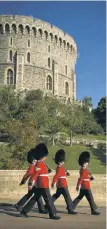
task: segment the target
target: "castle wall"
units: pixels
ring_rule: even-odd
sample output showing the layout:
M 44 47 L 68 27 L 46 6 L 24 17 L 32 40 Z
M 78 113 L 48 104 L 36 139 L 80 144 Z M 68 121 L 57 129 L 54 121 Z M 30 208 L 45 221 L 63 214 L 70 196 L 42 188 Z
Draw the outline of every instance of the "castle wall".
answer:
M 76 88 L 75 65 L 77 57 L 77 47 L 75 42 L 72 37 L 56 27 L 48 23 L 31 17 L 12 15 L 0 15 L 0 85 L 6 84 L 6 76 L 8 69 L 13 70 L 13 74 L 16 79 L 14 81 L 17 89 L 37 89 L 39 88 L 46 93 L 49 92 L 56 95 L 68 97 L 72 100 L 73 97 L 76 98 Z M 20 73 L 18 73 L 20 57 L 23 59 L 21 64 L 23 63 L 22 69 L 24 75 L 19 77 Z M 47 86 L 47 78 L 48 74 L 52 79 L 52 91 Z M 67 95 L 65 92 L 65 85 L 67 81 L 69 88 L 69 92 Z M 10 52 L 12 52 L 12 60 L 10 60 Z M 28 61 L 28 55 L 30 55 L 30 61 Z

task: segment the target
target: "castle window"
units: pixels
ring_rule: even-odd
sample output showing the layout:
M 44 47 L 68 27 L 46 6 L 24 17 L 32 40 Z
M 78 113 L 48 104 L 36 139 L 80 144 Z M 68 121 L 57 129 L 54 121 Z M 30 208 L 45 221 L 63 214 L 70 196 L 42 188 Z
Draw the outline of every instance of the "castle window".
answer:
M 67 48 L 69 51 L 69 43 L 67 43 Z
M 10 29 L 9 24 L 6 24 L 5 27 L 5 32 L 8 33 L 10 32 Z
M 72 44 L 71 47 L 71 53 L 73 49 L 73 48 Z
M 36 28 L 34 27 L 32 27 L 32 32 L 33 36 L 37 37 L 36 36 Z
M 50 54 L 50 44 L 48 47 L 48 51 Z
M 13 59 L 13 54 L 11 49 L 9 52 L 9 61 L 11 61 L 12 63 Z
M 62 44 L 62 40 L 63 39 L 59 38 L 60 46 L 61 48 Z
M 52 90 L 52 79 L 50 75 L 48 75 L 47 78 L 47 90 Z
M 18 28 L 19 33 L 22 34 L 23 34 L 23 26 L 20 24 Z
M 27 25 L 25 28 L 25 33 L 29 35 L 30 33 L 30 27 Z
M 65 93 L 68 97 L 69 93 L 69 86 L 67 81 L 65 84 Z
M 50 58 L 48 58 L 48 66 L 50 69 Z
M 14 24 L 12 24 L 12 31 L 15 35 L 16 33 L 16 25 Z
M 48 41 L 48 32 L 46 31 L 44 31 L 46 41 L 47 39 Z
M 28 47 L 30 47 L 30 40 L 28 40 Z
M 27 62 L 30 63 L 30 53 L 28 51 L 27 56 Z
M 7 76 L 7 84 L 10 85 L 14 83 L 13 76 L 13 71 L 10 69 L 8 69 Z
M 55 43 L 57 43 L 58 39 L 57 35 L 55 35 Z
M 65 75 L 67 75 L 67 65 L 65 65 Z
M 53 35 L 54 34 L 50 33 L 51 43 L 53 40 Z
M 10 39 L 10 44 L 12 47 L 13 41 L 12 36 Z
M 63 40 L 64 48 L 66 47 L 66 42 L 67 41 Z
M 38 30 L 39 36 L 41 39 L 42 37 L 42 29 L 40 29 Z
M 0 26 L 0 34 L 3 34 L 3 27 L 1 23 Z

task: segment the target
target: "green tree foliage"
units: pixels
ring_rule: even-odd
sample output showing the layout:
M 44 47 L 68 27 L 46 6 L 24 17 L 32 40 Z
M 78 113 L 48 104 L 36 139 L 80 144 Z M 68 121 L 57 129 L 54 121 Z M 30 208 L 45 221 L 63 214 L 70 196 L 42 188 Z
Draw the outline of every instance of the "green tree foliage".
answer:
M 93 110 L 93 113 L 95 118 L 97 122 L 97 123 L 101 125 L 105 133 L 106 131 L 106 97 L 102 97 L 99 103 L 98 104 L 97 108 Z
M 83 101 L 83 106 L 87 108 L 89 108 L 89 106 L 92 106 L 92 98 L 87 96 L 84 97 L 82 103 Z
M 62 126 L 62 118 L 61 113 L 62 105 L 58 100 L 58 99 L 51 97 L 47 97 L 49 98 L 45 98 L 44 103 L 46 107 L 45 119 L 44 132 L 47 134 L 49 134 L 52 140 L 52 145 L 55 145 L 55 136 L 60 130 L 61 132 Z
M 72 104 L 68 103 L 64 103 L 64 101 L 60 101 L 56 98 L 51 96 L 49 97 L 45 96 L 45 98 L 40 90 L 24 91 L 16 91 L 11 87 L 2 87 L 0 90 L 0 138 L 4 141 L 8 143 L 4 145 L 0 145 L 0 168 L 9 169 L 18 169 L 23 168 L 26 157 L 28 150 L 36 145 L 38 141 L 44 140 L 43 136 L 47 136 L 46 137 L 49 144 L 48 138 L 52 146 L 56 144 L 56 135 L 60 132 L 64 132 L 69 134 L 70 140 L 70 144 L 72 144 L 72 137 L 76 134 L 98 134 L 103 132 L 102 127 L 96 121 L 93 114 L 89 112 L 88 105 L 90 101 L 87 97 L 82 107 L 78 105 L 73 102 Z M 105 112 L 105 108 L 104 101 L 101 101 L 98 107 L 98 111 L 100 109 L 101 113 Z

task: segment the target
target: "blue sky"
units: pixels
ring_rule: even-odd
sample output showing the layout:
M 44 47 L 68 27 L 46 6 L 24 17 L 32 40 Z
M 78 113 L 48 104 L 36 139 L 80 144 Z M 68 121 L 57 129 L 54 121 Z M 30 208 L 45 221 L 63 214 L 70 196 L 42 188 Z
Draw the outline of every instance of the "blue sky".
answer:
M 106 3 L 102 1 L 94 2 L 52 2 L 17 2 L 0 2 L 0 14 L 11 14 L 26 15 L 41 19 L 50 23 L 58 27 L 63 30 L 67 33 L 73 36 L 77 44 L 79 56 L 76 66 L 77 82 L 77 99 L 81 100 L 85 96 L 92 96 L 93 106 L 96 107 L 101 97 L 105 96 L 106 92 L 105 83 L 106 85 Z

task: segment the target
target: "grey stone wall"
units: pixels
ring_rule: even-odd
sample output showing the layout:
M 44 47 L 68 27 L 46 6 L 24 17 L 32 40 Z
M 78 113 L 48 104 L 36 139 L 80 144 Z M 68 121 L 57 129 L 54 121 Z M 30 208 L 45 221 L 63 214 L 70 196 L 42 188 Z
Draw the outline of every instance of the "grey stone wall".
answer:
M 14 202 L 14 199 L 18 199 L 17 200 L 27 193 L 27 182 L 25 185 L 21 186 L 19 186 L 19 184 L 22 178 L 26 171 L 18 170 L 0 170 L 0 200 L 7 200 L 11 202 Z M 104 206 L 106 203 L 106 175 L 102 174 L 93 174 L 93 175 L 95 178 L 95 180 L 91 182 L 91 187 L 95 201 L 98 206 Z M 79 173 L 80 172 L 72 170 L 74 171 L 69 171 L 70 173 L 70 175 L 67 180 L 68 184 L 68 186 L 72 199 L 74 199 L 78 194 L 78 192 L 76 190 L 76 186 L 79 175 Z M 61 196 L 57 201 L 56 205 L 57 204 L 61 204 L 65 205 L 64 198 Z M 88 203 L 86 199 L 84 197 L 83 199 L 79 205 L 88 205 Z M 54 171 L 49 175 L 50 185 L 51 186 L 52 179 L 55 173 Z M 57 189 L 52 190 L 51 188 L 51 194 L 55 193 L 55 190 Z
M 46 84 L 48 75 L 52 76 L 52 88 L 55 88 L 50 92 L 56 95 L 63 96 L 72 100 L 72 98 L 76 98 L 76 79 L 75 66 L 77 58 L 77 45 L 72 37 L 56 27 L 48 23 L 31 17 L 12 15 L 0 15 L 0 85 L 6 84 L 7 72 L 9 68 L 13 70 L 14 76 L 15 74 L 14 69 L 16 69 L 16 88 L 19 89 L 42 89 L 46 94 L 47 90 Z M 17 70 L 19 67 L 19 62 L 21 62 L 20 65 L 22 65 L 23 73 L 23 77 L 20 76 L 20 74 Z M 65 83 L 67 82 L 69 86 L 69 92 L 66 96 L 65 91 Z M 11 49 L 13 56 L 12 61 L 9 60 L 9 52 Z M 28 51 L 30 54 L 30 64 L 27 60 L 27 55 Z M 48 65 L 48 58 L 50 58 L 50 68 Z M 22 60 L 18 57 L 21 55 L 23 56 Z M 67 66 L 67 72 L 65 72 L 65 66 Z M 28 42 L 31 44 L 29 48 Z M 18 80 L 21 77 L 22 81 Z

